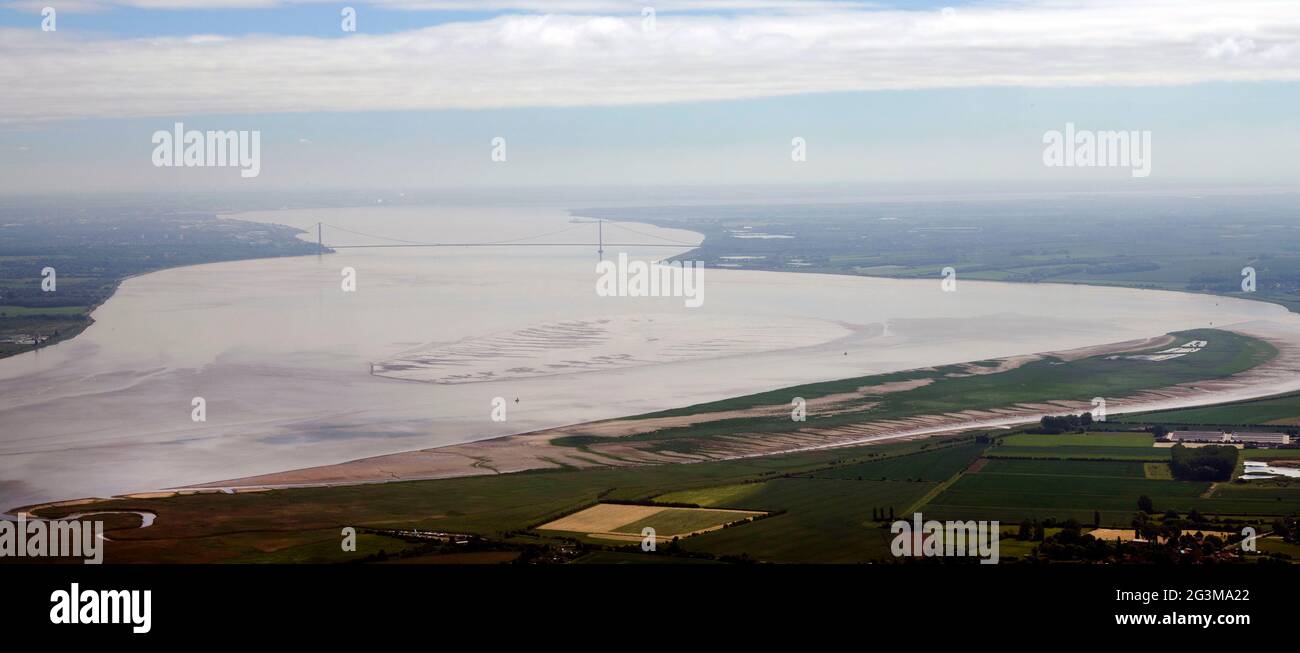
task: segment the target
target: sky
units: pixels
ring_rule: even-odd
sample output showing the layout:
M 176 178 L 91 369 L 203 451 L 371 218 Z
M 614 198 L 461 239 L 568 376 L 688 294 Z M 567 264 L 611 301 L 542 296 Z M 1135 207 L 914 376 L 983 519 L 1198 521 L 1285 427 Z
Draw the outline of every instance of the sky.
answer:
M 172 190 L 781 184 L 922 182 L 935 185 L 982 181 L 1009 189 L 1048 183 L 1096 182 L 1128 189 L 1180 183 L 1300 186 L 1300 3 L 1292 1 L 1006 0 L 995 2 L 792 2 L 784 0 L 512 0 L 383 0 L 336 2 L 309 0 L 55 0 L 0 2 L 0 193 Z M 260 173 L 250 179 L 232 168 L 155 167 L 153 134 L 179 123 L 186 129 L 259 132 Z M 1139 179 L 1123 168 L 1044 166 L 1044 134 L 1068 124 L 1079 130 L 1150 132 L 1151 174 Z M 356 32 L 342 30 L 344 6 L 356 10 Z M 42 29 L 45 7 L 54 8 L 54 31 Z M 802 139 L 803 160 L 794 161 L 795 139 Z

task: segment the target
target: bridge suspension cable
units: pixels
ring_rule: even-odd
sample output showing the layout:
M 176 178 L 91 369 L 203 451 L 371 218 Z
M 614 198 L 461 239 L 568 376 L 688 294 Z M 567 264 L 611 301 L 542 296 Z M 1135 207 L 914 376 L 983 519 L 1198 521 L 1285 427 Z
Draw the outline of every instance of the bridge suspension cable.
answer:
M 435 243 L 416 241 L 369 233 L 325 223 L 318 223 L 318 245 L 335 249 L 348 248 L 415 247 L 477 247 L 500 246 L 597 246 L 603 251 L 604 245 L 626 247 L 695 247 L 695 244 L 645 233 L 620 224 L 598 219 L 598 230 L 607 222 L 612 226 L 644 237 L 666 241 L 655 243 L 604 243 L 602 231 L 597 243 L 553 242 L 536 243 L 527 241 L 565 233 L 582 228 L 588 223 L 583 223 L 552 231 L 496 241 L 474 242 L 451 242 Z M 384 244 L 326 245 L 323 241 L 323 226 L 361 237 L 389 241 Z

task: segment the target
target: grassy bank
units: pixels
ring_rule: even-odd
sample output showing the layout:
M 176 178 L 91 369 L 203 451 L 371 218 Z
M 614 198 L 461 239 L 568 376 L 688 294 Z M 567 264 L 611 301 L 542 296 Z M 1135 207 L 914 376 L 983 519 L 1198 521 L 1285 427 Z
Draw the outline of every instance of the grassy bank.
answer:
M 1125 355 L 1101 355 L 1070 361 L 1047 357 L 1000 373 L 974 374 L 963 364 L 889 374 L 866 376 L 798 386 L 638 416 L 630 419 L 639 419 L 752 409 L 767 406 L 788 406 L 793 396 L 808 399 L 858 392 L 863 396 L 854 405 L 840 406 L 830 415 L 811 410 L 805 423 L 794 424 L 785 416 L 740 417 L 665 429 L 630 436 L 630 440 L 656 442 L 660 448 L 676 451 L 693 451 L 709 439 L 739 433 L 776 433 L 809 426 L 826 428 L 918 416 L 1011 407 L 1020 404 L 1067 400 L 1089 403 L 1093 397 L 1127 397 L 1148 390 L 1184 383 L 1223 378 L 1251 369 L 1272 359 L 1278 352 L 1272 345 L 1251 337 L 1215 329 L 1200 329 L 1173 333 L 1178 342 L 1204 339 L 1210 345 L 1193 354 L 1162 361 L 1136 360 L 1126 356 L 1168 348 L 1164 346 L 1136 350 Z M 600 442 L 600 438 L 577 436 L 557 439 L 555 444 L 581 447 Z M 886 387 L 901 381 L 925 382 L 918 387 L 902 391 L 874 392 L 860 389 Z

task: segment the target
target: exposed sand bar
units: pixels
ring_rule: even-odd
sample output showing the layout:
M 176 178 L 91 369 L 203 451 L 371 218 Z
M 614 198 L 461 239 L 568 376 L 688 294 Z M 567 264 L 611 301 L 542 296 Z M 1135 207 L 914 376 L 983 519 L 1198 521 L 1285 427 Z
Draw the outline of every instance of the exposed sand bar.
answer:
M 562 464 L 581 468 L 649 464 L 667 464 L 732 459 L 913 439 L 967 430 L 1009 427 L 1038 421 L 1042 416 L 1091 410 L 1091 403 L 1062 400 L 1036 404 L 1019 404 L 998 409 L 918 416 L 904 419 L 872 421 L 834 429 L 804 428 L 789 434 L 737 434 L 702 452 L 689 454 L 646 451 L 644 443 L 619 442 L 619 438 L 660 429 L 742 417 L 770 416 L 782 419 L 789 412 L 786 405 L 639 420 L 614 419 L 492 439 L 479 442 L 368 458 L 337 464 L 212 483 L 196 487 L 284 487 L 445 478 L 558 467 Z M 1300 388 L 1300 344 L 1282 338 L 1268 325 L 1241 325 L 1231 330 L 1264 339 L 1278 347 L 1279 355 L 1264 365 L 1228 378 L 1177 385 L 1120 398 L 1107 398 L 1108 415 L 1198 406 L 1266 396 Z M 1172 343 L 1168 335 L 1148 339 L 1051 353 L 1065 360 Z M 553 444 L 552 440 L 573 434 L 610 438 L 583 451 Z M 833 402 L 852 400 L 853 396 L 833 395 L 809 402 L 810 409 L 833 408 Z M 897 383 L 892 389 L 878 386 L 860 390 L 875 393 L 907 390 L 916 383 Z M 1020 356 L 1007 359 L 994 369 L 1004 370 L 1036 357 Z

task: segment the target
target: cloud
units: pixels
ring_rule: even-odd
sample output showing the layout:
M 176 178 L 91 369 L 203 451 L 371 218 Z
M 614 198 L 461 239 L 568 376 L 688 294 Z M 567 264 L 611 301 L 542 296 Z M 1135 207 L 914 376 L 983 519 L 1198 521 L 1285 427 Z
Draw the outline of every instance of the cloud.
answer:
M 332 38 L 255 35 L 233 37 L 85 38 L 30 29 L 0 29 L 0 118 L 9 122 L 77 118 L 415 109 L 599 106 L 754 98 L 821 92 L 997 86 L 1165 85 L 1217 81 L 1300 80 L 1300 2 L 1187 0 L 1181 1 L 1074 3 L 1050 2 L 960 8 L 952 12 L 887 10 L 716 15 L 659 15 L 655 30 L 645 31 L 640 16 L 510 15 L 382 35 L 353 34 Z

